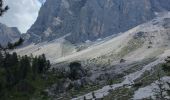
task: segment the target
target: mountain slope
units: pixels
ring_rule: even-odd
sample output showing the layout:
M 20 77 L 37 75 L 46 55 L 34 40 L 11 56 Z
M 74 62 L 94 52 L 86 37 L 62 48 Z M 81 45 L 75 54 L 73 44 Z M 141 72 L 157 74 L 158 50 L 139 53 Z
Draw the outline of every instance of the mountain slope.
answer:
M 48 59 L 49 59 L 52 63 L 54 58 L 55 59 L 68 55 L 69 55 L 75 52 L 76 52 L 76 47 L 72 44 L 64 39 L 63 40 L 63 36 L 62 38 L 54 40 L 49 42 L 45 42 L 37 44 L 32 43 L 32 44 L 19 48 L 15 50 L 14 51 L 21 55 L 31 55 L 31 54 L 35 56 L 42 55 L 40 54 L 45 54 Z
M 155 93 L 154 91 L 155 87 L 157 87 L 156 83 L 153 81 L 156 81 L 158 77 L 157 76 L 158 72 L 156 71 L 160 71 L 160 64 L 164 63 L 168 55 L 170 55 L 170 44 L 169 46 L 170 41 L 169 36 L 170 38 L 170 13 L 166 13 L 147 23 L 140 25 L 137 27 L 133 29 L 128 32 L 126 32 L 122 35 L 127 35 L 125 39 L 129 39 L 129 37 L 134 37 L 129 40 L 130 41 L 134 39 L 135 38 L 139 41 L 140 39 L 144 40 L 142 44 L 139 48 L 135 48 L 135 50 L 131 50 L 123 57 L 128 61 L 123 64 L 128 64 L 129 61 L 133 62 L 137 60 L 140 61 L 143 59 L 155 57 L 155 61 L 151 61 L 147 64 L 143 66 L 140 67 L 143 69 L 138 69 L 138 70 L 124 76 L 123 77 L 123 81 L 119 82 L 121 83 L 111 84 L 107 85 L 97 90 L 89 92 L 84 95 L 71 99 L 74 100 L 84 100 L 84 98 L 89 99 L 99 99 L 110 100 L 115 99 L 118 97 L 122 98 L 127 96 L 126 100 L 140 100 L 148 98 L 152 98 L 153 99 Z M 127 92 L 129 91 L 116 92 L 120 89 L 124 89 L 127 90 L 127 88 L 131 91 Z M 134 86 L 141 83 L 146 85 L 136 86 Z M 133 46 L 128 44 L 130 43 L 128 42 L 126 46 L 131 47 Z M 109 96 L 107 95 L 114 95 L 109 99 L 107 97 Z M 138 42 L 133 42 L 134 44 L 133 45 L 138 43 Z M 129 69 L 134 71 L 134 68 Z M 121 38 L 122 41 L 126 41 L 127 40 L 122 40 L 123 38 Z M 125 66 L 123 66 L 121 64 L 120 68 Z M 123 36 L 121 35 L 120 34 L 119 38 Z M 77 56 L 78 58 L 82 56 L 81 54 L 81 56 Z M 118 95 L 120 96 L 115 96 L 114 94 Z M 148 85 L 146 84 L 152 84 L 150 85 L 146 86 Z M 126 95 L 121 95 L 123 94 L 128 94 Z M 167 81 L 170 78 L 168 77 Z M 131 94 L 133 95 L 131 97 L 130 93 Z M 116 64 L 111 63 L 114 65 Z M 107 98 L 108 99 L 105 99 L 103 98 Z M 105 48 L 105 46 L 102 47 Z M 73 58 L 68 58 L 71 59 Z M 137 88 L 136 90 L 134 89 Z
M 145 84 L 139 89 L 139 93 L 142 88 L 150 84 L 155 81 L 152 76 L 156 77 L 155 74 L 157 74 L 157 68 L 159 64 L 164 62 L 164 60 L 170 53 L 170 12 L 164 12 L 160 13 L 157 13 L 157 17 L 152 20 L 145 23 L 137 26 L 123 33 L 119 33 L 116 37 L 109 37 L 104 39 L 99 42 L 95 42 L 90 46 L 79 51 L 77 51 L 76 46 L 70 43 L 64 39 L 65 36 L 61 38 L 54 41 L 41 43 L 28 46 L 28 47 L 18 49 L 14 50 L 21 55 L 28 54 L 38 55 L 42 53 L 45 53 L 52 63 L 52 67 L 57 69 L 57 73 L 61 67 L 61 71 L 68 69 L 69 62 L 76 61 L 81 61 L 82 67 L 88 70 L 88 75 L 82 78 L 71 82 L 77 83 L 77 85 L 84 84 L 84 78 L 90 88 L 88 91 L 82 91 L 82 89 L 77 92 L 76 91 L 76 95 L 72 95 L 68 98 L 64 95 L 58 97 L 64 99 L 73 98 L 73 100 L 84 100 L 84 96 L 87 99 L 94 99 L 94 96 L 99 99 L 107 97 L 109 95 L 113 95 L 115 92 L 122 97 L 122 95 L 117 92 L 117 89 L 132 89 L 130 92 L 130 97 L 126 99 L 137 98 L 141 99 L 147 97 L 145 94 L 142 98 L 138 96 L 138 89 L 133 87 L 136 83 L 141 82 L 142 79 L 146 78 L 145 75 L 147 74 L 152 79 L 147 79 L 141 84 Z M 90 84 L 102 86 L 93 89 Z M 61 47 L 69 47 L 64 49 L 69 52 L 61 53 L 63 50 Z M 53 92 L 53 89 L 57 89 L 53 86 L 51 91 L 49 88 L 49 93 Z M 57 99 L 58 94 L 54 94 L 54 98 Z M 108 79 L 114 82 L 108 83 Z M 111 100 L 114 96 L 109 99 L 105 100 Z M 115 78 L 119 80 L 115 82 Z M 125 95 L 128 93 L 123 91 Z M 136 91 L 137 94 L 132 93 Z M 64 42 L 58 42 L 62 40 Z M 59 55 L 63 53 L 65 55 Z M 125 62 L 120 62 L 123 60 Z M 70 91 L 65 91 L 68 93 Z M 69 36 L 70 34 L 65 35 Z M 132 86 L 131 88 L 128 86 Z
M 122 33 L 115 37 L 110 38 L 106 38 L 106 39 L 96 43 L 92 45 L 87 48 L 83 49 L 80 51 L 77 50 L 77 46 L 72 45 L 74 44 L 68 43 L 66 42 L 67 45 L 63 44 L 67 47 L 67 52 L 61 51 L 64 49 L 58 49 L 62 46 L 55 46 L 61 43 L 59 38 L 56 42 L 50 42 L 39 44 L 34 45 L 33 48 L 43 48 L 39 50 L 33 49 L 29 47 L 18 49 L 16 51 L 21 54 L 29 54 L 33 53 L 35 55 L 42 54 L 40 53 L 45 53 L 50 60 L 54 63 L 66 61 L 80 60 L 93 59 L 93 58 L 105 60 L 113 60 L 113 61 L 122 59 L 123 58 L 131 61 L 144 59 L 145 58 L 154 57 L 161 54 L 164 50 L 169 48 L 169 34 L 170 22 L 170 17 L 169 13 L 165 12 L 166 13 L 162 13 L 158 14 L 156 18 L 151 21 L 147 23 L 142 24 L 126 32 Z M 61 56 L 61 52 L 63 52 L 62 54 Z M 72 49 L 69 48 L 74 48 Z
M 113 0 L 47 0 L 43 6 L 41 8 L 37 20 L 28 31 L 27 33 L 31 35 L 30 41 L 38 42 L 46 40 L 50 40 L 58 38 L 67 34 L 69 33 L 72 35 L 67 36 L 66 39 L 74 43 L 77 43 L 88 40 L 94 40 L 98 38 L 101 38 L 106 37 L 113 34 L 117 34 L 117 33 L 126 31 L 155 17 L 155 12 L 160 12 L 168 10 L 170 10 L 168 3 L 170 1 L 166 0 Z
M 170 15 L 169 17 L 169 12 L 168 14 L 164 13 L 163 16 L 159 16 L 155 19 L 149 22 L 138 26 L 124 33 L 123 33 L 116 37 L 110 40 L 98 45 L 92 46 L 84 50 L 79 52 L 68 56 L 61 58 L 55 61 L 64 61 L 76 59 L 83 59 L 96 58 L 104 55 L 107 56 L 113 56 L 111 57 L 115 58 L 138 59 L 142 59 L 148 57 L 152 55 L 155 56 L 160 53 L 164 51 L 164 49 L 169 48 L 169 27 L 170 29 L 169 25 L 170 23 L 168 22 Z
M 7 45 L 8 42 L 14 42 L 18 40 L 20 38 L 21 34 L 17 28 L 15 27 L 8 27 L 5 25 L 0 23 L 0 44 L 3 45 Z

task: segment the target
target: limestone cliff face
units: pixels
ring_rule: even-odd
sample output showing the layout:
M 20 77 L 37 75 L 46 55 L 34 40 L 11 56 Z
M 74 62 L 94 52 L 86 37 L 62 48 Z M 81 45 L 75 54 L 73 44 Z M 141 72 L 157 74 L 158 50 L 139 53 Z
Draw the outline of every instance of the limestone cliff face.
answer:
M 20 38 L 21 34 L 17 28 L 15 27 L 8 27 L 5 25 L 0 23 L 0 44 L 4 46 L 7 45 L 8 42 L 14 42 L 18 40 Z
M 88 40 L 94 40 L 98 38 L 102 38 L 110 35 L 115 34 L 129 30 L 129 29 L 134 27 L 151 19 L 155 17 L 155 12 L 160 12 L 166 10 L 170 10 L 170 5 L 169 7 L 170 1 L 168 0 L 46 0 L 45 4 L 41 7 L 37 20 L 28 31 L 27 33 L 31 35 L 31 36 L 30 40 L 35 42 L 39 41 L 50 40 L 57 38 L 58 38 L 67 34 L 71 34 L 65 38 L 74 43 L 80 42 Z

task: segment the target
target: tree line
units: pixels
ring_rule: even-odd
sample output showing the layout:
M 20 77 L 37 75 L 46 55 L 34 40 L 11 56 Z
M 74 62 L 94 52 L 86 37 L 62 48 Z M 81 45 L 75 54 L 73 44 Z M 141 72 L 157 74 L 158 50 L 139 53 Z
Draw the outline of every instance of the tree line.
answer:
M 18 55 L 16 52 L 10 53 L 9 54 L 8 50 L 11 50 L 23 44 L 24 41 L 21 37 L 19 40 L 14 43 L 7 43 L 9 44 L 5 47 L 4 47 L 0 45 L 0 94 L 1 98 L 6 99 L 9 97 L 10 90 L 11 91 L 19 92 L 19 96 L 22 92 L 26 92 L 27 96 L 30 93 L 34 93 L 35 90 L 36 92 L 36 86 L 33 84 L 31 83 L 36 83 L 43 75 L 47 75 L 47 73 L 49 70 L 51 65 L 49 60 L 46 59 L 45 54 L 41 54 L 43 55 L 33 57 L 33 55 L 29 56 L 26 55 L 22 56 Z M 41 85 L 40 82 L 39 85 Z M 18 89 L 15 89 L 16 88 Z
M 29 100 L 29 99 L 33 94 L 38 92 L 38 93 L 46 88 L 46 84 L 50 84 L 45 82 L 47 81 L 48 82 L 54 83 L 52 82 L 56 79 L 50 74 L 49 75 L 50 71 L 49 70 L 51 65 L 49 60 L 46 59 L 45 54 L 41 54 L 43 55 L 33 57 L 32 55 L 30 56 L 25 55 L 23 56 L 18 55 L 16 52 L 10 53 L 9 54 L 8 50 L 11 50 L 23 44 L 24 41 L 21 37 L 19 40 L 14 43 L 10 43 L 10 41 L 5 47 L 0 44 L 0 99 L 5 100 Z M 8 6 L 4 5 L 4 0 L 0 0 L 0 16 L 2 16 L 9 8 Z M 46 81 L 44 78 L 45 76 L 48 77 Z
M 20 38 L 19 40 L 14 43 L 12 43 L 8 42 L 7 49 L 13 49 L 18 46 L 22 45 L 24 41 L 24 39 Z
M 15 52 L 11 54 L 6 52 L 0 52 L 0 93 L 7 89 L 13 88 L 13 87 L 19 83 L 24 80 L 35 80 L 37 76 L 41 75 L 46 73 L 50 67 L 50 63 L 48 59 L 47 61 L 46 58 L 44 54 L 43 54 L 39 56 L 34 57 L 32 56 L 30 57 L 26 55 L 24 56 L 18 56 Z

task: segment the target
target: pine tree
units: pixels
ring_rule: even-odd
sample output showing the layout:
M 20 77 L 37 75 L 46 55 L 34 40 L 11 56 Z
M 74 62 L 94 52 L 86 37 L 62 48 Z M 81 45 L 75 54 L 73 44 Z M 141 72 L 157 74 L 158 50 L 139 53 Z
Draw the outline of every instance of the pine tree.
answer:
M 36 57 L 34 58 L 33 58 L 32 62 L 32 66 L 33 78 L 34 80 L 36 78 L 38 70 L 38 58 Z
M 12 43 L 8 42 L 8 49 L 14 49 L 14 45 Z
M 41 59 L 43 63 L 43 72 L 44 74 L 47 70 L 48 72 L 48 68 L 49 69 L 51 65 L 50 66 L 50 61 L 46 59 L 45 54 L 43 54 L 41 55 L 42 59 Z
M 6 71 L 5 75 L 6 79 L 6 84 L 7 82 L 6 86 L 9 88 L 11 88 L 11 86 L 13 83 L 12 79 L 13 80 L 12 76 L 14 75 L 12 75 L 10 70 L 6 68 L 5 73 Z
M 0 52 L 0 67 L 4 66 L 3 65 L 3 59 L 4 61 L 3 56 L 3 55 L 1 51 Z
M 0 45 L 0 51 L 4 49 L 3 48 L 1 44 Z
M 15 51 L 12 55 L 11 60 L 12 65 L 17 65 L 18 63 L 18 57 L 16 52 Z
M 22 44 L 24 41 L 21 37 L 18 41 L 13 44 L 14 48 L 15 47 L 22 45 Z
M 84 75 L 84 72 L 83 72 L 81 67 L 81 63 L 77 62 L 71 62 L 69 66 L 70 70 L 70 73 L 69 78 L 73 80 L 76 80 L 80 78 L 81 76 L 82 78 L 82 76 L 78 74 L 80 70 Z
M 47 60 L 46 63 L 46 69 L 44 70 L 48 71 L 50 69 L 51 65 L 49 60 Z
M 38 57 L 38 71 L 39 75 L 40 73 L 44 73 L 46 68 L 46 59 L 44 54 L 42 54 L 42 55 Z
M 20 37 L 20 39 L 18 41 L 18 45 L 21 45 L 24 41 L 25 40 Z
M 30 71 L 31 71 L 31 67 L 29 57 L 27 56 L 25 56 L 21 58 L 20 63 L 20 67 L 19 67 L 21 79 L 25 79 Z
M 11 55 L 9 53 L 5 52 L 5 54 L 3 55 L 5 55 L 4 59 L 3 66 L 6 70 L 8 68 L 12 65 L 11 62 Z

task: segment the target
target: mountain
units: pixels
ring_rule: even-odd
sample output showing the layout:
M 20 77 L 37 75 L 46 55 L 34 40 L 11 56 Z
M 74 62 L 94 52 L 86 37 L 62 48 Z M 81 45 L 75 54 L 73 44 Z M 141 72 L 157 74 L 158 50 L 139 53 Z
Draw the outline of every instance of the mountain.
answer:
M 122 32 L 124 32 L 138 25 L 154 18 L 157 13 L 158 12 L 162 12 L 168 10 L 170 10 L 169 4 L 170 0 L 46 0 L 45 4 L 43 4 L 39 12 L 39 15 L 36 21 L 28 31 L 27 33 L 31 36 L 30 41 L 37 42 L 59 38 L 67 34 L 71 34 L 65 38 L 73 43 L 76 43 L 83 42 L 87 40 L 95 40 L 99 38 L 103 38 L 108 36 Z
M 98 80 L 101 85 L 104 80 L 110 80 L 111 77 L 118 78 L 116 75 L 122 75 L 122 81 L 120 78 L 120 82 L 114 82 L 110 84 L 107 84 L 108 81 L 106 81 L 106 85 L 101 88 L 93 90 L 73 98 L 72 100 L 84 100 L 84 98 L 91 100 L 92 99 L 101 99 L 106 98 L 103 100 L 110 100 L 119 98 L 121 100 L 142 100 L 148 98 L 154 98 L 153 94 L 155 94 L 154 90 L 158 87 L 154 82 L 158 80 L 157 76 L 159 70 L 160 71 L 159 67 L 162 69 L 161 64 L 165 62 L 166 57 L 170 54 L 170 12 L 164 12 L 166 13 L 161 13 L 154 19 L 143 24 L 141 24 L 115 37 L 103 42 L 96 45 L 93 45 L 86 49 L 68 56 L 57 59 L 54 61 L 60 63 L 77 61 L 77 60 L 81 61 L 85 68 L 89 69 L 92 74 L 89 78 L 94 82 Z M 128 87 L 130 92 L 131 93 L 123 91 L 127 89 Z M 169 74 L 165 80 L 169 82 Z M 136 89 L 135 90 L 137 84 L 142 84 Z M 55 64 L 58 68 L 60 65 Z M 122 95 L 124 94 L 129 94 L 126 96 Z M 165 76 L 161 78 L 165 79 Z M 154 80 L 153 77 L 157 77 Z M 122 90 L 123 92 L 117 92 Z M 152 99 L 155 100 L 157 99 Z
M 154 19 L 146 23 L 139 25 L 136 27 L 127 31 L 122 34 L 103 43 L 96 46 L 92 46 L 85 50 L 69 56 L 57 59 L 56 62 L 71 61 L 88 59 L 88 63 L 98 64 L 105 68 L 95 68 L 100 71 L 96 71 L 92 72 L 94 76 L 93 77 L 99 73 L 106 73 L 101 77 L 107 77 L 108 74 L 112 76 L 116 73 L 121 73 L 121 71 L 126 70 L 123 74 L 125 74 L 120 82 L 112 84 L 107 85 L 97 90 L 91 91 L 81 96 L 79 96 L 71 100 L 83 100 L 83 98 L 92 99 L 96 99 L 94 98 L 100 99 L 107 98 L 103 100 L 111 100 L 117 98 L 123 98 L 122 100 L 142 100 L 148 98 L 154 98 L 153 100 L 156 100 L 153 94 L 155 94 L 154 90 L 158 87 L 155 81 L 157 81 L 157 77 L 158 71 L 162 71 L 158 67 L 162 68 L 160 64 L 165 63 L 165 59 L 170 53 L 170 12 L 164 12 L 166 13 L 161 13 Z M 128 98 L 124 98 L 121 94 L 116 91 L 120 90 L 125 89 L 130 86 L 130 91 L 132 95 L 128 94 Z M 136 84 L 144 84 L 148 82 L 150 84 L 139 86 L 137 90 L 134 89 Z M 138 63 L 138 61 L 145 61 L 141 63 L 145 65 L 133 65 L 132 63 Z M 126 75 L 127 71 L 126 68 L 130 67 L 129 70 L 134 70 L 129 74 Z M 161 78 L 169 82 L 169 75 Z M 121 62 L 122 58 L 125 62 Z M 122 92 L 126 94 L 130 92 Z M 156 76 L 155 80 L 152 78 Z M 118 97 L 114 95 L 121 95 Z M 135 68 L 134 66 L 139 66 Z M 138 71 L 133 71 L 136 69 Z M 148 72 L 148 75 L 145 74 Z M 111 65 L 111 67 L 107 67 Z
M 112 59 L 113 61 L 115 60 L 119 60 L 122 58 L 128 59 L 133 61 L 134 60 L 140 60 L 150 56 L 150 55 L 155 56 L 160 54 L 165 48 L 169 48 L 169 37 L 170 21 L 170 17 L 169 13 L 165 12 L 166 13 L 159 13 L 156 18 L 146 23 L 142 24 L 139 25 L 123 33 L 121 33 L 116 36 L 110 36 L 106 38 L 96 42 L 88 42 L 84 44 L 76 45 L 71 44 L 70 42 L 66 40 L 65 40 L 63 36 L 61 39 L 57 39 L 54 41 L 36 44 L 30 45 L 29 47 L 21 48 L 17 51 L 18 53 L 23 55 L 26 54 L 30 55 L 29 54 L 33 53 L 34 55 L 38 55 L 42 53 L 45 53 L 48 59 L 49 59 L 54 63 L 66 61 L 69 61 L 91 59 L 95 58 L 100 59 L 100 57 L 105 56 L 104 60 Z M 90 45 L 85 46 L 83 45 L 88 44 Z M 66 47 L 68 48 L 64 49 L 62 49 Z
M 130 61 L 141 60 L 147 58 L 154 57 L 161 54 L 166 50 L 170 48 L 170 44 L 169 46 L 170 40 L 169 41 L 170 35 L 170 13 L 166 14 L 167 13 L 164 14 L 160 13 L 159 16 L 152 20 L 148 22 L 137 26 L 125 32 L 120 34 L 117 36 L 116 37 L 105 40 L 104 41 L 91 46 L 79 52 L 74 53 L 71 55 L 65 56 L 61 58 L 55 60 L 55 62 L 71 61 L 78 60 L 91 59 L 95 58 L 99 60 L 100 62 L 100 59 L 108 61 L 106 60 L 110 59 L 112 61 L 118 60 L 123 59 L 121 58 L 127 59 Z
M 15 27 L 8 27 L 5 25 L 0 23 L 0 44 L 3 45 L 7 45 L 8 42 L 14 42 L 18 40 L 20 38 L 21 34 L 17 28 Z
M 47 91 L 52 98 L 57 99 L 69 99 L 74 98 L 71 100 L 84 100 L 84 98 L 91 100 L 92 99 L 100 99 L 107 98 L 103 100 L 107 100 L 117 99 L 124 100 L 140 100 L 152 97 L 155 100 L 153 96 L 156 86 L 152 85 L 158 80 L 157 75 L 160 70 L 160 66 L 164 61 L 167 56 L 170 55 L 170 12 L 160 12 L 162 13 L 157 13 L 155 18 L 145 23 L 139 25 L 125 32 L 121 33 L 116 36 L 110 36 L 106 38 L 100 40 L 96 42 L 88 42 L 85 44 L 91 44 L 87 47 L 83 48 L 79 51 L 76 45 L 70 43 L 62 37 L 62 38 L 51 41 L 47 41 L 42 43 L 34 44 L 28 46 L 23 48 L 18 48 L 14 50 L 19 54 L 22 55 L 28 54 L 27 55 L 33 54 L 34 56 L 44 53 L 47 57 L 52 63 L 52 68 L 56 69 L 56 76 L 61 72 L 64 77 L 64 81 L 61 82 L 61 84 L 57 83 L 48 88 Z M 82 77 L 78 79 L 76 80 L 69 79 L 70 76 L 66 77 L 69 73 L 69 66 L 70 62 L 74 62 L 76 61 L 80 61 L 82 65 L 83 69 L 79 69 L 77 75 Z M 88 75 L 83 76 L 82 70 L 86 70 Z M 66 90 L 64 92 L 56 92 L 60 90 Z M 71 90 L 69 86 L 73 87 L 73 91 Z M 66 96 L 65 93 L 70 94 Z
M 27 46 L 27 45 L 21 48 L 16 49 L 16 51 L 14 51 L 21 55 L 31 55 L 31 54 L 35 56 L 42 55 L 40 54 L 45 54 L 48 59 L 49 59 L 51 63 L 53 63 L 53 59 L 55 59 L 65 56 L 75 53 L 77 50 L 76 51 L 76 46 L 75 46 L 68 41 L 62 38 L 48 42 L 45 42 L 37 44 L 33 43 Z

